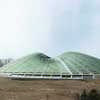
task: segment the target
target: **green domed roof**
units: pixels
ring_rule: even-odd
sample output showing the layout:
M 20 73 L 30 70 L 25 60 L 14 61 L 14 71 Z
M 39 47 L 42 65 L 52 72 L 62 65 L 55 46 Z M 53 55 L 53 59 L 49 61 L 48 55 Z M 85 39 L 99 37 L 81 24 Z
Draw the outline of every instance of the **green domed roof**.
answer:
M 49 57 L 42 53 L 34 53 L 36 54 L 32 54 L 17 60 L 16 61 L 6 65 L 7 66 L 2 66 L 4 67 L 0 68 L 0 72 L 11 73 L 9 72 L 24 73 L 28 73 L 32 72 L 36 73 L 34 72 L 39 73 L 57 73 L 66 72 L 63 67 L 60 66 L 62 66 L 59 61 L 57 61 L 54 59 Z
M 84 54 L 76 52 L 68 52 L 64 53 L 62 55 L 58 56 L 61 60 L 63 60 L 64 63 L 68 66 L 72 73 L 76 74 L 79 73 L 86 73 L 84 74 L 89 73 L 93 73 L 100 74 L 100 59 L 94 57 Z
M 66 52 L 61 55 L 54 58 L 49 57 L 46 55 L 42 53 L 35 53 L 22 58 L 15 61 L 0 68 L 0 73 L 41 73 L 45 74 L 43 73 L 52 74 L 50 73 L 57 74 L 86 74 L 100 74 L 100 60 L 97 58 L 91 56 L 76 52 Z

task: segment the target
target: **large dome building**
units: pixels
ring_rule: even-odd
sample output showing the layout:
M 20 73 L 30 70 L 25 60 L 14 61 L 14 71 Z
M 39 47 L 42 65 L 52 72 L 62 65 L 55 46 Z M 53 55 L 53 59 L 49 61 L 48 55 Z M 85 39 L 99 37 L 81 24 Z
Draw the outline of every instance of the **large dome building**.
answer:
M 42 53 L 38 53 L 32 54 L 17 60 L 4 66 L 0 68 L 0 75 L 6 77 L 18 79 L 93 79 L 100 78 L 100 59 L 90 56 L 81 53 L 75 52 L 66 52 L 61 55 L 54 58 L 49 57 L 46 55 Z

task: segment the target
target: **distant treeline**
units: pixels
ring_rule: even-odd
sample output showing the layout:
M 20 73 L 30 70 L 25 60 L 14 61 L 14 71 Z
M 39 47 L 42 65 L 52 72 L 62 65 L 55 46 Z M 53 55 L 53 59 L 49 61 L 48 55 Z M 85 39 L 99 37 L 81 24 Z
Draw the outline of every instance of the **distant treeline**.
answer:
M 7 59 L 0 59 L 0 67 L 2 67 L 2 66 L 7 64 L 13 61 L 13 59 L 9 58 Z

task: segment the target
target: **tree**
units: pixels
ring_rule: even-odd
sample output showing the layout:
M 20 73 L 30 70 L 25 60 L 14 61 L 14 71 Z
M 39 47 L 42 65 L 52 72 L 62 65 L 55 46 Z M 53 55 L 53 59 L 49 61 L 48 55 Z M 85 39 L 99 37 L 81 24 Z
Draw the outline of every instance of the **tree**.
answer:
M 1 59 L 0 60 L 0 67 L 4 66 L 3 65 L 3 63 Z

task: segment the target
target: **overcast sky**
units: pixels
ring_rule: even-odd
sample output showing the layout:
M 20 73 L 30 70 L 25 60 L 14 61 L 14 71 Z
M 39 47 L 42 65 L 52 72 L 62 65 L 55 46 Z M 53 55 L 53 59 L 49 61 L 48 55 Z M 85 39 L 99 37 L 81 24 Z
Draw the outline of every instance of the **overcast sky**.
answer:
M 19 57 L 27 55 L 31 53 L 38 52 L 42 52 L 47 54 L 50 56 L 55 56 L 67 51 L 78 51 L 92 55 L 98 57 L 100 57 L 100 0 L 0 0 L 0 57 L 4 57 L 19 58 Z

